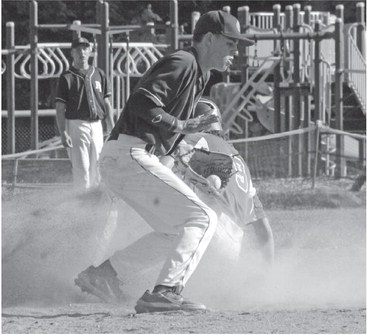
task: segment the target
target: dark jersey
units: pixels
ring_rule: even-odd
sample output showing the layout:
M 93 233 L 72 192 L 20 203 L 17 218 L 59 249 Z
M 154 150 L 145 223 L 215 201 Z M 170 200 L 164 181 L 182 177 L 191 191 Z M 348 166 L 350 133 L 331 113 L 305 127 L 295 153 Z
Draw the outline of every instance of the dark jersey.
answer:
M 179 50 L 158 60 L 145 74 L 140 80 L 127 102 L 125 107 L 111 134 L 112 139 L 117 138 L 120 133 L 138 137 L 154 147 L 158 153 L 163 154 L 172 152 L 183 136 L 173 131 L 177 125 L 177 120 L 186 120 L 190 117 L 197 102 L 202 95 L 205 87 L 209 79 L 210 73 L 202 74 L 196 59 L 196 52 L 194 48 L 189 51 Z
M 252 184 L 251 175 L 248 166 L 233 145 L 218 136 L 202 133 L 192 134 L 186 136 L 184 141 L 196 147 L 201 147 L 214 152 L 219 152 L 233 156 L 233 171 L 235 172 L 230 178 L 228 183 L 223 191 L 223 197 L 226 203 L 227 208 L 235 219 L 238 224 L 246 224 L 252 222 L 265 216 L 262 205 L 256 194 L 256 190 Z
M 63 73 L 60 77 L 58 84 L 57 92 L 55 100 L 63 102 L 66 104 L 66 111 L 65 115 L 66 119 L 76 119 L 90 121 L 103 120 L 106 114 L 104 99 L 112 94 L 111 93 L 105 74 L 101 69 L 92 66 L 91 65 L 85 74 L 83 72 L 73 67 Z

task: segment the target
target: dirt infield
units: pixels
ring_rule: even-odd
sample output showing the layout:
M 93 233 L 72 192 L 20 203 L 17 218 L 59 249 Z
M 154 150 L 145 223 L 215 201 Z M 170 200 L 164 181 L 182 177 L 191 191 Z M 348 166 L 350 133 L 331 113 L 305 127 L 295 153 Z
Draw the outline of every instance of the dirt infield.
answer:
M 247 231 L 248 257 L 243 265 L 230 279 L 213 267 L 221 265 L 203 261 L 203 269 L 199 269 L 191 284 L 184 291 L 188 298 L 205 303 L 209 308 L 207 312 L 195 313 L 177 312 L 136 315 L 133 308 L 135 300 L 129 300 L 119 305 L 101 303 L 98 299 L 81 293 L 72 281 L 78 273 L 91 263 L 96 245 L 96 238 L 103 227 L 103 206 L 98 198 L 72 197 L 66 189 L 22 190 L 12 194 L 3 191 L 2 212 L 2 333 L 10 333 L 177 333 L 305 333 L 366 334 L 366 211 L 364 205 L 339 208 L 297 209 L 274 209 L 267 211 L 273 228 L 276 247 L 276 261 L 273 269 L 264 273 L 260 266 L 251 228 Z M 107 253 L 111 253 L 131 242 L 147 230 L 141 219 L 121 203 L 119 210 L 124 213 L 118 223 L 123 228 L 115 234 Z M 125 228 L 133 227 L 132 233 L 127 234 Z

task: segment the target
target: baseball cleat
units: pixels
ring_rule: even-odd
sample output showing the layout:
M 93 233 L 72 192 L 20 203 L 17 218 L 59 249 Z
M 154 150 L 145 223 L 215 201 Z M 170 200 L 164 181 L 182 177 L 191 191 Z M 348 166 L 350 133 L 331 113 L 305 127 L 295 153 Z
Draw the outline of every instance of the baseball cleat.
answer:
M 116 303 L 121 301 L 123 295 L 120 287 L 122 286 L 122 281 L 116 277 L 118 275 L 102 273 L 96 268 L 91 266 L 79 274 L 77 278 L 74 281 L 77 286 L 84 292 L 91 294 L 101 299 L 102 301 L 110 303 Z
M 149 313 L 153 312 L 176 311 L 180 310 L 187 311 L 206 310 L 206 308 L 203 304 L 197 303 L 192 302 L 184 299 L 181 295 L 168 290 L 155 293 L 151 293 L 148 289 L 143 295 L 137 302 L 135 309 L 137 313 Z

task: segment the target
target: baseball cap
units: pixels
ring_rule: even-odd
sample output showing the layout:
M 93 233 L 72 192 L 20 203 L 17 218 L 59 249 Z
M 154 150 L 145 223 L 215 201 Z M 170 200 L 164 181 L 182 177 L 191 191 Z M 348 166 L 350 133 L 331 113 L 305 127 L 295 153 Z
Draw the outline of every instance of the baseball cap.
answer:
M 72 48 L 75 48 L 79 46 L 80 45 L 86 45 L 90 46 L 90 42 L 85 38 L 83 37 L 80 37 L 73 39 L 72 44 Z
M 240 40 L 244 42 L 246 46 L 254 45 L 254 41 L 250 40 L 240 33 L 240 26 L 239 22 L 235 17 L 228 13 L 220 10 L 215 11 L 210 11 L 202 15 L 197 22 L 194 31 L 194 35 L 200 35 L 208 33 L 208 32 L 220 34 L 229 38 Z

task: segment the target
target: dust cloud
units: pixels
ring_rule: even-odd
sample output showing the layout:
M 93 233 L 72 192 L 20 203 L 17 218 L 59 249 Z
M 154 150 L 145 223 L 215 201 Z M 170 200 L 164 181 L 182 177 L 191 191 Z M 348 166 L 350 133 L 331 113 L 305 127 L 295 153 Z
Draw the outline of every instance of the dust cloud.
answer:
M 255 310 L 293 308 L 365 306 L 366 261 L 365 256 L 365 209 L 342 210 L 285 211 L 276 211 L 268 213 L 273 228 L 276 252 L 274 265 L 270 268 L 264 263 L 251 226 L 245 230 L 245 246 L 241 253 L 240 261 L 236 263 L 235 259 L 239 249 L 239 237 L 227 235 L 223 238 L 214 239 L 198 268 L 183 293 L 187 298 L 204 303 L 210 308 L 225 310 Z M 22 191 L 2 202 L 2 306 L 65 304 L 83 302 L 97 302 L 98 299 L 81 293 L 74 283 L 77 274 L 88 266 L 114 254 L 118 250 L 134 242 L 150 230 L 140 217 L 122 202 L 116 203 L 118 214 L 117 225 L 109 227 L 109 235 L 106 237 L 106 224 L 111 202 L 103 193 L 96 191 L 84 196 L 74 194 L 68 190 L 43 189 Z M 109 247 L 101 249 L 104 244 Z
M 248 310 L 281 309 L 325 308 L 356 307 L 365 306 L 366 288 L 366 253 L 365 210 L 347 209 L 339 210 L 287 211 L 269 213 L 273 227 L 275 243 L 275 263 L 271 268 L 265 264 L 256 245 L 254 233 L 250 226 L 246 232 L 246 244 L 243 255 L 236 268 L 229 272 L 226 267 L 227 263 L 217 264 L 214 255 L 210 261 L 203 260 L 204 271 L 197 273 L 195 279 L 197 286 L 191 293 L 191 298 L 199 300 L 216 309 Z M 207 274 L 214 273 L 214 277 Z
M 85 195 L 76 194 L 64 189 L 21 190 L 9 200 L 2 201 L 2 298 L 3 306 L 23 304 L 59 304 L 83 301 L 85 297 L 74 284 L 77 274 L 92 264 L 102 259 L 101 246 L 104 242 L 108 247 L 103 250 L 103 254 L 107 257 L 115 251 L 137 239 L 146 228 L 143 223 L 139 225 L 141 220 L 137 214 L 131 210 L 125 210 L 124 203 L 117 203 L 116 207 L 120 215 L 118 223 L 125 227 L 122 233 L 117 229 L 112 229 L 112 234 L 102 242 L 101 237 L 105 232 L 107 219 L 111 204 L 111 200 L 98 190 L 93 191 Z M 134 229 L 130 229 L 130 225 L 135 222 Z

